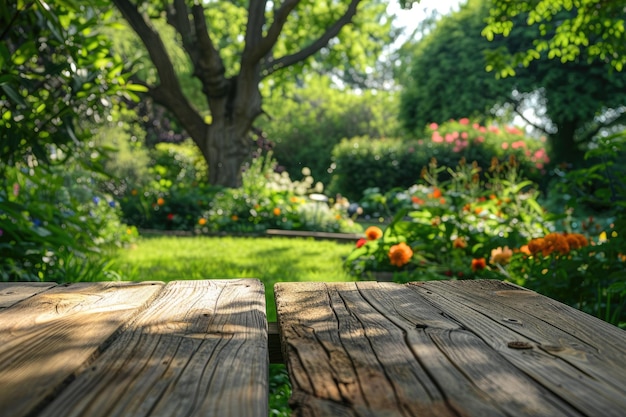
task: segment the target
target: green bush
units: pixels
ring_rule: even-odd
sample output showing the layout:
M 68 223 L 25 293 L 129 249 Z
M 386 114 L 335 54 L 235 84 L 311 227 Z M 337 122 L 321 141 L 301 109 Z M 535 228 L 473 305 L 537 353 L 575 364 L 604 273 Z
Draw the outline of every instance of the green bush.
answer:
M 547 232 L 542 208 L 537 203 L 538 192 L 529 181 L 522 180 L 518 175 L 518 165 L 512 160 L 492 166 L 485 182 L 477 174 L 481 168 L 475 163 L 471 164 L 461 163 L 453 170 L 431 164 L 422 180 L 404 191 L 407 201 L 406 206 L 397 213 L 391 223 L 382 231 L 375 226 L 365 231 L 369 241 L 361 241 L 346 261 L 346 268 L 357 276 L 365 277 L 372 272 L 401 272 L 404 278 L 412 280 L 484 277 L 485 272 L 474 267 L 477 260 L 487 258 L 491 250 L 506 245 L 510 247 L 520 246 L 536 235 Z M 406 244 L 399 249 L 409 255 L 400 264 L 394 263 L 389 251 L 401 243 Z M 450 171 L 451 179 L 443 182 L 436 180 L 441 171 Z
M 513 155 L 518 162 L 520 172 L 529 179 L 537 181 L 545 174 L 549 159 L 543 145 L 544 141 L 526 137 L 521 130 L 511 126 L 499 127 L 495 125 L 483 126 L 465 119 L 453 120 L 441 125 L 430 124 L 431 137 L 422 139 L 403 140 L 397 139 L 374 139 L 367 137 L 358 137 L 343 141 L 333 149 L 333 160 L 336 166 L 333 179 L 329 187 L 332 192 L 339 193 L 353 200 L 362 199 L 361 191 L 376 188 L 383 194 L 395 188 L 407 188 L 422 176 L 422 171 L 434 157 L 441 166 L 454 166 L 463 158 L 469 162 L 476 161 L 480 167 L 488 167 L 493 157 L 500 159 Z M 449 173 L 445 170 L 440 173 L 442 179 L 449 178 Z

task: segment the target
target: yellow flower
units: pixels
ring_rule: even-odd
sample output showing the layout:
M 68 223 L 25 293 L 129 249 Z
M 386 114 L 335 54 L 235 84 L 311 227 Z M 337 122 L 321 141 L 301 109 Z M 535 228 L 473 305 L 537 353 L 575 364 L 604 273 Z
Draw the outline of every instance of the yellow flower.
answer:
M 273 210 L 273 214 L 276 216 L 279 216 L 281 213 L 281 209 L 279 207 L 275 207 Z
M 413 252 L 411 248 L 403 242 L 398 244 L 391 247 L 388 254 L 391 264 L 400 267 L 408 263 L 413 255 Z

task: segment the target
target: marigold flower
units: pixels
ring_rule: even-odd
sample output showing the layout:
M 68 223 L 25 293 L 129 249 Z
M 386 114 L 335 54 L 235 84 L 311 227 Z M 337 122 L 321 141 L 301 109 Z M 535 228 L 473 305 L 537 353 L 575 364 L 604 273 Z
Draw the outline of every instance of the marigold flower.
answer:
M 388 254 L 391 264 L 396 266 L 401 267 L 408 263 L 413 255 L 413 252 L 411 248 L 403 242 L 398 244 L 391 247 Z
M 457 237 L 453 242 L 453 248 L 459 248 L 463 249 L 467 247 L 467 243 L 464 237 Z
M 159 206 L 163 206 L 165 204 L 165 200 L 162 198 L 158 198 L 157 201 L 157 205 Z
M 201 225 L 201 226 L 206 224 L 207 222 L 208 221 L 204 218 L 200 218 L 198 221 L 198 224 Z
M 490 264 L 495 264 L 506 265 L 510 260 L 514 252 L 507 246 L 499 247 L 491 250 Z
M 519 252 L 520 252 L 526 255 L 531 255 L 531 251 L 529 250 L 529 246 L 527 245 L 522 245 L 524 246 L 520 247 Z
M 472 271 L 477 272 L 475 271 L 481 270 L 486 268 L 486 259 L 484 258 L 473 258 L 471 262 L 471 267 Z
M 579 249 L 583 247 L 588 246 L 589 243 L 587 239 L 584 235 L 577 233 L 564 233 L 564 237 L 565 237 L 569 245 L 570 249 L 574 250 Z
M 440 198 L 442 195 L 441 189 L 435 188 L 432 193 L 431 196 L 433 198 Z
M 239 218 L 238 217 L 236 214 L 234 214 L 231 216 L 231 220 L 234 221 L 238 221 Z
M 382 237 L 383 233 L 381 229 L 379 227 L 375 226 L 371 226 L 366 229 L 365 234 L 366 238 L 369 240 L 376 240 Z
M 279 216 L 281 213 L 281 209 L 279 207 L 275 207 L 273 210 L 273 214 L 276 216 Z
M 367 240 L 363 238 L 361 238 L 357 240 L 356 244 L 356 248 L 360 248 L 366 244 L 367 242 Z
M 416 196 L 412 196 L 411 201 L 412 199 L 412 203 L 420 205 L 424 204 L 425 202 L 424 200 Z

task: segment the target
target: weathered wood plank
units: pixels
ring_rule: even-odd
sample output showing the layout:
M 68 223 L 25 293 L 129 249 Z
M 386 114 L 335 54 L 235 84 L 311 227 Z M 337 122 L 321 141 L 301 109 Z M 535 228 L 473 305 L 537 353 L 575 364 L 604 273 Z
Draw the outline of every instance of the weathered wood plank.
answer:
M 292 405 L 296 416 L 372 415 L 399 416 L 441 416 L 448 415 L 479 416 L 573 416 L 582 415 L 565 400 L 540 385 L 497 352 L 479 335 L 426 298 L 429 294 L 422 294 L 407 287 L 390 283 L 361 282 L 357 283 L 279 283 L 275 287 L 279 324 L 294 392 Z
M 45 282 L 0 282 L 0 310 L 12 306 L 18 302 L 44 291 L 55 286 L 55 283 Z
M 0 407 L 3 415 L 17 417 L 31 414 L 60 389 L 63 383 L 88 362 L 111 336 L 131 318 L 134 313 L 148 302 L 162 287 L 162 283 L 80 283 L 58 286 L 0 311 L 0 391 Z
M 267 416 L 268 378 L 267 324 L 265 316 L 265 301 L 263 284 L 259 280 L 243 279 L 238 280 L 180 281 L 169 283 L 154 302 L 133 321 L 92 365 L 81 374 L 42 412 L 41 416 L 131 416 L 135 417 L 144 416 Z
M 539 383 L 570 404 L 585 415 L 626 416 L 626 332 L 579 311 L 533 292 L 500 281 L 479 281 L 437 282 L 415 283 L 410 286 L 453 319 L 482 339 L 499 355 Z M 515 349 L 514 342 L 521 342 L 526 349 Z

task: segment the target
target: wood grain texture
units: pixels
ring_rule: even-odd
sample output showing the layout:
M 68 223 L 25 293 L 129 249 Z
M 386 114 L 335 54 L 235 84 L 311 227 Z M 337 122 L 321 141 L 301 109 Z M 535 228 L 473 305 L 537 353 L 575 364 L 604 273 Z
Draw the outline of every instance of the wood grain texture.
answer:
M 626 415 L 623 350 L 617 347 L 622 341 L 623 331 L 530 291 L 496 281 L 452 281 L 406 285 L 370 282 L 348 283 L 281 283 L 274 286 L 284 353 L 294 390 L 292 401 L 295 416 L 533 416 Z M 529 343 L 529 349 L 512 349 L 508 342 Z M 590 338 L 599 342 L 592 346 Z
M 410 286 L 451 317 L 480 337 L 496 352 L 517 368 L 562 399 L 566 400 L 582 414 L 590 416 L 594 415 L 623 417 L 626 413 L 626 332 L 607 323 L 543 296 L 502 282 L 481 280 L 473 281 L 416 283 Z M 508 346 L 513 341 L 525 342 L 531 349 L 513 349 Z
M 268 374 L 267 327 L 263 284 L 257 280 L 236 280 L 184 281 L 170 282 L 155 301 L 132 322 L 91 366 L 78 376 L 40 415 L 45 416 L 134 416 L 229 416 L 244 417 L 267 416 Z
M 0 415 L 17 417 L 31 414 L 61 389 L 64 383 L 92 358 L 108 339 L 128 321 L 134 313 L 154 297 L 161 287 L 161 283 L 80 283 L 58 286 L 28 298 L 0 312 Z
M 10 307 L 18 302 L 51 288 L 57 285 L 55 283 L 43 282 L 0 282 L 0 311 L 4 308 Z

